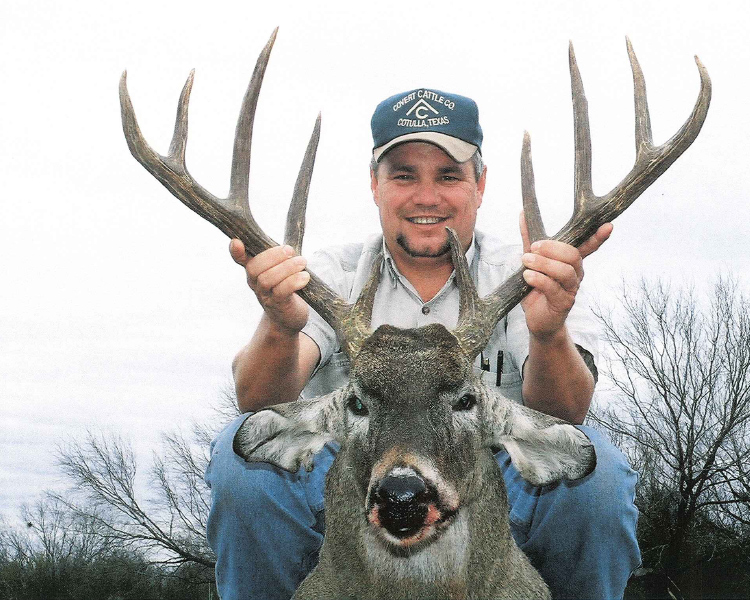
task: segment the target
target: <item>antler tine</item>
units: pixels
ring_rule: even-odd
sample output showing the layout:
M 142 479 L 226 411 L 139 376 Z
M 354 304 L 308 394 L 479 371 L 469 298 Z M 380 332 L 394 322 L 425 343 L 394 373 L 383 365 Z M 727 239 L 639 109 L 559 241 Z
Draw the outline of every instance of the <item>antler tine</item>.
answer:
M 255 113 L 262 83 L 269 59 L 278 31 L 278 26 L 272 33 L 267 43 L 259 55 L 255 68 L 243 100 L 236 128 L 233 153 L 229 197 L 231 204 L 243 213 L 248 218 L 252 218 L 248 198 L 249 178 L 252 136 Z
M 349 357 L 353 359 L 359 352 L 364 342 L 372 333 L 370 326 L 374 302 L 380 278 L 383 261 L 382 251 L 374 260 L 371 269 L 370 275 L 354 305 L 342 321 L 341 330 L 343 342 L 342 347 Z
M 119 93 L 121 108 L 121 116 L 124 132 L 129 149 L 135 158 L 148 169 L 144 162 L 148 159 L 155 160 L 160 156 L 148 145 L 141 132 L 136 119 L 133 106 L 127 88 L 127 71 L 123 71 L 119 84 Z
M 531 145 L 529 132 L 525 132 L 523 143 L 521 161 L 522 189 L 523 210 L 530 243 L 547 238 L 535 191 L 535 184 L 532 160 L 531 155 Z
M 483 304 L 477 293 L 476 287 L 471 277 L 470 269 L 463 249 L 456 233 L 452 228 L 446 228 L 451 252 L 451 257 L 454 267 L 456 283 L 459 289 L 459 312 L 457 325 L 453 332 L 465 354 L 472 359 L 477 354 L 473 351 L 479 342 L 478 337 L 483 338 L 484 327 L 478 326 L 484 314 L 482 310 Z M 486 343 L 479 347 L 479 352 L 484 347 Z
M 301 249 L 305 228 L 305 220 L 307 201 L 320 133 L 321 115 L 319 114 L 298 175 L 288 213 L 284 239 L 286 244 L 292 246 L 297 254 L 301 254 Z
M 195 70 L 193 69 L 190 73 L 181 93 L 178 104 L 178 108 L 173 136 L 169 150 L 169 157 L 174 159 L 185 171 L 185 153 L 188 131 L 188 108 L 190 95 L 193 85 Z
M 577 63 L 572 42 L 569 43 L 569 64 L 574 112 L 575 152 L 574 213 L 579 212 L 585 204 L 593 195 L 591 173 L 592 160 L 590 131 L 588 113 L 588 106 L 579 69 Z
M 630 39 L 626 35 L 626 44 L 634 82 L 635 126 L 636 160 L 637 162 L 643 152 L 653 148 L 653 142 L 650 117 L 647 100 L 645 80 L 643 73 L 633 49 Z
M 551 238 L 578 247 L 591 237 L 601 225 L 612 221 L 623 212 L 693 143 L 705 122 L 711 98 L 711 83 L 707 71 L 696 55 L 695 59 L 701 82 L 699 95 L 691 114 L 679 130 L 661 146 L 653 147 L 644 78 L 629 39 L 627 45 L 634 82 L 636 158 L 633 168 L 619 184 L 604 196 L 594 196 L 591 184 L 591 147 L 587 103 L 572 44 L 569 49 L 569 55 L 575 131 L 575 194 L 573 215 L 567 224 Z M 468 341 L 458 340 L 469 349 L 468 355 L 473 359 L 485 346 L 496 324 L 514 308 L 532 288 L 523 279 L 524 268 L 520 268 L 481 302 L 480 314 L 472 322 L 460 325 L 461 333 Z M 531 239 L 540 235 L 541 218 L 538 213 L 530 154 L 530 141 L 527 134 L 524 139 L 521 164 L 523 184 L 524 209 Z M 471 328 L 483 330 L 480 336 L 472 333 Z
M 471 321 L 472 316 L 476 313 L 480 303 L 480 299 L 478 295 L 472 279 L 471 278 L 470 269 L 463 249 L 456 233 L 452 228 L 446 228 L 450 245 L 451 257 L 454 268 L 456 282 L 460 292 L 460 297 L 458 323 L 458 327 L 467 322 Z
M 254 255 L 277 244 L 263 232 L 249 215 L 229 200 L 223 200 L 213 195 L 194 180 L 187 170 L 184 159 L 185 147 L 187 139 L 189 98 L 193 80 L 193 72 L 189 76 L 180 96 L 174 132 L 168 156 L 164 157 L 155 152 L 145 140 L 138 126 L 131 100 L 127 90 L 126 71 L 120 80 L 120 100 L 124 134 L 132 154 L 147 170 L 189 208 L 219 228 L 230 237 L 241 239 L 250 254 Z
M 461 320 L 458 327 L 454 330 L 454 334 L 458 339 L 460 345 L 470 360 L 474 359 L 486 346 L 497 323 L 511 311 L 532 289 L 525 281 L 522 275 L 524 268 L 520 268 L 516 271 L 490 294 L 479 300 L 474 314 L 469 314 L 465 320 Z

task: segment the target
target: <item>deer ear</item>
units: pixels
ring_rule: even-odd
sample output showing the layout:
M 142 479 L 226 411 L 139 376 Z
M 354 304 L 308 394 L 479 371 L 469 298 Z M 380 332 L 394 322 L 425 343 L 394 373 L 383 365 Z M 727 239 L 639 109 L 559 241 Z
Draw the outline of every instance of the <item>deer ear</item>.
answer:
M 292 402 L 273 406 L 262 410 L 248 417 L 240 427 L 235 435 L 233 442 L 233 451 L 249 462 L 268 462 L 286 471 L 297 472 L 302 465 L 308 471 L 312 470 L 314 457 L 326 443 L 334 440 L 342 422 L 339 398 L 343 392 L 338 390 L 331 394 L 310 400 Z
M 596 455 L 593 444 L 581 430 L 566 422 L 511 402 L 502 402 L 502 408 L 494 413 L 498 417 L 493 438 L 493 446 L 501 446 L 505 448 L 518 472 L 528 482 L 536 486 L 550 485 L 564 479 L 577 480 L 593 472 L 596 465 Z

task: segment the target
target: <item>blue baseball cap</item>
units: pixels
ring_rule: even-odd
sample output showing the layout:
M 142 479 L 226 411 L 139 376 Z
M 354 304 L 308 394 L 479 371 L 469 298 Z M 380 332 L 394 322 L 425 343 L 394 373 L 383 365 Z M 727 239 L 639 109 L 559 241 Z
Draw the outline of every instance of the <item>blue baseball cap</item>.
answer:
M 392 96 L 379 104 L 376 108 L 371 121 L 373 140 L 373 158 L 377 161 L 390 149 L 399 144 L 412 141 L 423 141 L 437 145 L 459 163 L 467 161 L 478 149 L 481 153 L 483 134 L 479 123 L 477 104 L 469 98 L 462 96 L 425 88 L 419 88 L 414 90 Z

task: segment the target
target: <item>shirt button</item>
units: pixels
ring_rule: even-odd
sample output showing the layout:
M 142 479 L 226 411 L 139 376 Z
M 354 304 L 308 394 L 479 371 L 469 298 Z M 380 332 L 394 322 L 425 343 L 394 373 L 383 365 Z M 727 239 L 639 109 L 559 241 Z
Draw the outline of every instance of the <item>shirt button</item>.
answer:
M 427 305 L 423 306 L 421 310 L 422 314 L 426 315 L 430 313 L 430 309 Z

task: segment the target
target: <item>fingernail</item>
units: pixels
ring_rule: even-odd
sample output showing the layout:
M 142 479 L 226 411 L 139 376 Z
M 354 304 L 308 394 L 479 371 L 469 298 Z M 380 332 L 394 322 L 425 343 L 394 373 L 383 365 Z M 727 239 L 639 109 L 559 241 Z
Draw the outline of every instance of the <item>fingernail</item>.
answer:
M 525 253 L 522 257 L 522 261 L 525 263 L 533 263 L 535 262 L 537 257 L 535 254 L 529 253 Z
M 291 246 L 287 245 L 286 245 L 284 246 L 283 247 L 283 252 L 288 256 L 293 256 L 294 254 L 294 250 Z
M 541 246 L 541 242 L 539 241 L 535 241 L 537 242 L 532 243 L 530 247 L 531 250 L 535 251 L 539 250 Z

